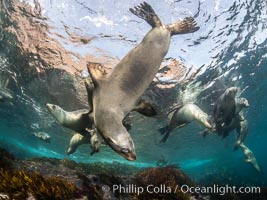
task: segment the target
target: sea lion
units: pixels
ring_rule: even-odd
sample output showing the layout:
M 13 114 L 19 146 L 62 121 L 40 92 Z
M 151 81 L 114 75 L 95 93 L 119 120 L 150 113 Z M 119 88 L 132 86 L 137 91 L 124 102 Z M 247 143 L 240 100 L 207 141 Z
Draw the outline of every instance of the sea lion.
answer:
M 245 158 L 245 162 L 247 162 L 251 164 L 257 171 L 258 172 L 262 171 L 261 170 L 257 162 L 256 158 L 251 150 L 245 145 L 243 144 L 245 143 L 241 143 L 240 146 L 240 147 L 243 151 Z
M 188 103 L 180 106 L 173 110 L 169 113 L 170 115 L 173 111 L 173 114 L 169 123 L 169 125 L 163 128 L 159 129 L 162 135 L 163 133 L 164 135 L 164 136 L 161 141 L 162 142 L 166 142 L 167 138 L 168 139 L 170 132 L 177 128 L 180 128 L 185 126 L 194 120 L 196 120 L 204 126 L 209 129 L 213 128 L 209 121 L 209 116 L 202 110 L 196 105 L 192 103 Z
M 244 120 L 240 120 L 239 125 L 237 129 L 237 133 L 238 133 L 237 139 L 234 146 L 234 150 L 237 150 L 241 143 L 243 143 L 247 136 L 248 132 L 248 123 L 246 119 L 242 119 Z
M 0 101 L 5 101 L 12 100 L 13 99 L 13 95 L 11 91 L 9 89 L 5 88 L 0 88 Z
M 167 26 L 163 25 L 158 17 L 150 5 L 145 2 L 140 5 L 130 10 L 133 14 L 147 21 L 152 27 L 152 28 L 146 35 L 140 44 L 133 49 L 118 63 L 113 72 L 106 76 L 99 74 L 95 68 L 89 66 L 88 69 L 90 75 L 94 83 L 93 98 L 93 112 L 95 125 L 98 131 L 108 145 L 116 152 L 127 160 L 132 161 L 136 159 L 136 155 L 133 141 L 130 135 L 122 124 L 124 118 L 135 106 L 140 97 L 149 86 L 156 74 L 164 57 L 168 51 L 171 37 L 172 35 L 190 33 L 197 31 L 196 23 L 193 18 L 186 18 L 183 20 Z
M 0 76 L 0 101 L 4 102 L 5 101 L 12 100 L 14 97 L 14 95 L 12 91 L 7 88 L 7 87 L 9 83 L 9 78 L 5 77 L 1 77 L 1 73 Z
M 94 122 L 92 117 L 89 116 L 91 116 L 91 112 L 89 110 L 85 109 L 78 110 L 69 112 L 65 110 L 59 106 L 54 104 L 47 103 L 46 105 L 49 111 L 61 125 L 70 129 L 77 132 L 82 133 L 86 128 L 93 129 L 93 126 Z
M 50 112 L 56 119 L 60 124 L 78 133 L 85 137 L 81 137 L 80 135 L 74 135 L 72 139 L 70 140 L 70 144 L 74 143 L 69 147 L 74 146 L 66 151 L 68 155 L 75 152 L 76 150 L 81 144 L 90 143 L 92 151 L 91 155 L 94 153 L 99 151 L 99 147 L 97 147 L 97 143 L 99 140 L 94 127 L 94 122 L 93 120 L 91 111 L 84 109 L 79 110 L 70 112 L 64 110 L 64 109 L 57 105 L 51 104 L 47 104 L 47 107 Z
M 235 115 L 236 111 L 235 102 L 235 97 L 237 93 L 238 89 L 237 87 L 230 87 L 225 90 L 223 94 L 219 97 L 215 103 L 215 105 L 213 111 L 213 118 L 216 128 L 217 131 L 220 131 L 223 126 L 226 125 L 230 124 L 231 121 Z
M 247 99 L 245 98 L 235 98 L 235 113 L 232 117 L 231 121 L 228 125 L 225 124 L 221 129 L 217 130 L 218 135 L 220 135 L 224 138 L 227 137 L 232 130 L 236 129 L 238 134 L 242 138 L 241 140 L 245 139 L 245 137 L 247 134 L 247 122 L 241 112 L 243 108 L 245 108 L 249 107 L 249 104 Z
M 50 135 L 48 133 L 44 132 L 34 132 L 31 134 L 38 138 L 48 143 L 52 142 L 51 141 L 50 139 L 51 139 Z
M 90 154 L 92 155 L 97 152 L 99 152 L 101 142 L 100 144 L 100 142 L 98 137 L 96 133 L 96 130 L 91 130 L 87 132 L 87 134 L 74 133 L 74 134 L 71 139 L 69 143 L 69 146 L 67 150 L 67 154 L 69 155 L 74 153 L 80 145 L 84 144 L 88 144 L 89 143 L 91 147 L 91 151 L 92 150 Z
M 213 125 L 213 129 L 205 129 L 205 130 L 201 132 L 202 136 L 204 137 L 210 133 L 213 132 L 218 132 L 216 133 L 224 138 L 229 135 L 230 132 L 236 129 L 236 130 L 238 134 L 238 137 L 242 143 L 244 140 L 247 134 L 247 122 L 243 116 L 241 112 L 243 108 L 245 108 L 249 107 L 249 104 L 247 99 L 245 98 L 235 98 L 235 114 L 228 119 L 232 121 L 227 125 L 225 123 L 224 126 L 220 127 L 218 128 L 220 129 L 215 129 L 219 127 L 217 127 Z M 235 149 L 236 151 L 236 146 Z

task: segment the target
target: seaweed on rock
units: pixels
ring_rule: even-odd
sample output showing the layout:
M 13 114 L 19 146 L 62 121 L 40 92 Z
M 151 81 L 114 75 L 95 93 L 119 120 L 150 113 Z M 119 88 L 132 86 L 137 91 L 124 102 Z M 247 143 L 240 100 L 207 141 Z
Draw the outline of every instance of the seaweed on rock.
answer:
M 12 199 L 26 199 L 30 195 L 39 200 L 53 199 L 64 200 L 68 199 L 72 199 L 79 196 L 78 194 L 78 190 L 72 182 L 64 181 L 56 177 L 48 177 L 46 178 L 35 172 L 27 172 L 23 170 L 8 170 L 0 169 L 0 191 L 7 194 Z
M 170 189 L 171 192 L 167 192 L 167 190 L 166 190 L 159 192 L 154 192 L 152 193 L 146 190 L 138 196 L 135 196 L 135 199 L 170 199 L 189 200 L 191 196 L 190 194 L 186 194 L 181 191 L 179 186 L 183 185 L 185 184 L 189 186 L 193 186 L 194 184 L 190 179 L 189 177 L 185 175 L 182 171 L 178 169 L 173 166 L 167 166 L 165 167 L 155 168 L 151 168 L 143 170 L 140 172 L 136 174 L 135 179 L 136 185 L 140 186 L 146 189 L 148 185 L 153 185 L 154 189 L 156 187 L 160 188 L 161 187 L 171 188 Z

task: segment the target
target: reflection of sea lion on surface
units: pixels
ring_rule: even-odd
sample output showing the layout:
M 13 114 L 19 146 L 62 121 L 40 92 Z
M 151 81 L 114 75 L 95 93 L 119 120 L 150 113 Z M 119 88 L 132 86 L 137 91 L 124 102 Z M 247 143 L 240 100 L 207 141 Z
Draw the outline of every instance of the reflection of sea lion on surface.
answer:
M 210 129 L 212 128 L 211 124 L 210 124 L 208 115 L 203 111 L 196 105 L 191 103 L 189 103 L 180 106 L 173 111 L 170 112 L 173 112 L 171 119 L 168 125 L 168 126 L 161 128 L 160 131 L 164 136 L 161 141 L 164 142 L 166 142 L 167 138 L 168 138 L 171 131 L 177 128 L 180 128 L 185 126 L 194 120 L 198 121 L 200 123 L 204 126 Z
M 256 158 L 253 153 L 247 146 L 242 143 L 240 145 L 241 150 L 242 149 L 245 156 L 245 162 L 247 162 L 251 164 L 259 173 L 261 170 L 256 159 Z
M 38 138 L 48 143 L 52 142 L 50 140 L 51 138 L 49 134 L 45 132 L 34 132 L 31 134 Z
M 164 57 L 169 49 L 170 39 L 172 35 L 195 32 L 198 28 L 195 22 L 192 18 L 187 18 L 183 20 L 167 26 L 163 25 L 158 17 L 150 5 L 146 3 L 129 10 L 137 16 L 147 21 L 152 27 L 152 28 L 146 35 L 140 44 L 133 49 L 120 61 L 111 74 L 104 76 L 97 72 L 96 68 L 89 65 L 88 70 L 94 83 L 93 98 L 93 112 L 95 125 L 98 131 L 105 141 L 112 149 L 125 158 L 132 161 L 136 159 L 134 144 L 130 135 L 122 124 L 122 121 L 128 113 L 136 107 L 140 97 L 149 86 L 156 74 Z

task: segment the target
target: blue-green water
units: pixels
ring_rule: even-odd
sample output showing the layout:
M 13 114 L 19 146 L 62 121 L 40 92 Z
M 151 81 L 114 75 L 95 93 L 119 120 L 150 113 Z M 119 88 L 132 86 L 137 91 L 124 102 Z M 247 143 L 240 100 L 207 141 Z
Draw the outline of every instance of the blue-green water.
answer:
M 202 74 L 192 82 L 191 88 L 200 88 L 201 92 L 196 98 L 199 106 L 211 114 L 211 105 L 214 101 L 212 91 L 232 86 L 238 86 L 242 92 L 241 96 L 249 99 L 250 107 L 244 112 L 249 124 L 249 133 L 245 143 L 254 153 L 262 170 L 261 173 L 257 173 L 250 165 L 244 162 L 244 156 L 240 150 L 233 152 L 233 146 L 235 139 L 234 133 L 223 140 L 218 136 L 214 135 L 203 138 L 198 134 L 202 129 L 196 122 L 173 132 L 167 143 L 159 144 L 161 137 L 157 129 L 168 123 L 166 119 L 159 119 L 145 118 L 138 114 L 133 115 L 131 134 L 134 140 L 138 159 L 134 162 L 129 162 L 120 157 L 108 147 L 103 147 L 100 153 L 90 156 L 89 145 L 82 145 L 74 155 L 67 156 L 65 152 L 71 135 L 69 130 L 61 127 L 46 110 L 45 105 L 49 99 L 44 96 L 32 94 L 31 88 L 34 82 L 25 84 L 16 81 L 16 77 L 13 72 L 9 70 L 9 62 L 4 62 L 5 54 L 1 54 L 0 70 L 12 78 L 8 87 L 15 94 L 15 98 L 9 102 L 0 102 L 0 145 L 21 158 L 40 156 L 63 158 L 67 157 L 79 162 L 94 162 L 98 161 L 111 162 L 115 160 L 140 167 L 155 166 L 157 161 L 163 156 L 170 163 L 179 164 L 181 168 L 195 180 L 199 181 L 209 177 L 224 180 L 252 185 L 266 186 L 267 182 L 266 170 L 267 166 L 266 150 L 267 138 L 266 132 L 267 128 L 267 98 L 266 94 L 267 82 L 267 22 L 267 4 L 265 0 L 238 0 L 230 1 L 226 0 L 176 1 L 165 1 L 160 2 L 148 1 L 164 22 L 172 22 L 179 18 L 188 15 L 194 15 L 201 30 L 193 34 L 173 37 L 168 55 L 166 57 L 181 59 L 188 68 L 193 64 L 195 69 L 202 67 Z M 93 46 L 104 50 L 111 56 L 121 58 L 137 43 L 118 40 L 115 36 L 122 34 L 130 40 L 140 41 L 149 27 L 142 21 L 130 15 L 127 8 L 137 5 L 140 1 L 118 2 L 105 1 L 97 3 L 90 1 L 86 3 L 89 7 L 97 11 L 90 14 L 77 3 L 66 0 L 61 0 L 50 5 L 50 1 L 40 1 L 46 14 L 50 19 L 50 23 L 58 27 L 56 31 L 61 32 L 61 21 L 70 26 L 79 26 L 85 35 L 97 35 L 101 33 L 114 36 L 113 40 L 98 37 L 91 47 L 78 48 L 66 45 L 66 47 L 84 54 L 88 52 L 94 52 Z M 51 135 L 51 143 L 46 143 L 34 137 L 31 133 L 36 130 L 43 130 Z M 177 100 L 181 99 L 177 91 Z M 85 20 L 88 15 L 91 20 Z M 101 26 L 94 21 L 100 21 Z

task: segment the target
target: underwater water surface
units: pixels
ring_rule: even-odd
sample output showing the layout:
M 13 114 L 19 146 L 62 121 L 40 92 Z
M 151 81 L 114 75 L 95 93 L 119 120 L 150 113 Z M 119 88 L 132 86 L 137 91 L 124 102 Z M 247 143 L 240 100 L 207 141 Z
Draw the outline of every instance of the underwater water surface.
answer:
M 36 157 L 68 158 L 77 162 L 104 162 L 111 163 L 115 161 L 142 168 L 156 166 L 158 161 L 163 159 L 169 164 L 174 164 L 178 166 L 195 181 L 205 183 L 217 178 L 221 181 L 232 183 L 256 186 L 267 186 L 267 159 L 266 155 L 267 133 L 267 92 L 267 5 L 266 0 L 221 0 L 175 1 L 169 0 L 149 2 L 164 23 L 170 23 L 187 16 L 194 16 L 200 29 L 192 34 L 172 37 L 169 51 L 166 56 L 181 60 L 189 71 L 191 67 L 196 70 L 200 69 L 199 75 L 187 85 L 182 94 L 177 90 L 176 96 L 177 102 L 181 101 L 185 102 L 189 98 L 211 115 L 214 102 L 213 91 L 220 91 L 232 86 L 239 87 L 239 96 L 247 98 L 250 105 L 244 112 L 244 116 L 248 120 L 249 130 L 245 143 L 253 152 L 261 168 L 260 174 L 250 165 L 244 161 L 244 156 L 241 150 L 233 151 L 236 136 L 234 132 L 224 139 L 214 134 L 203 138 L 199 133 L 203 130 L 202 126 L 194 122 L 185 127 L 172 132 L 169 139 L 166 143 L 160 143 L 161 136 L 158 130 L 169 122 L 166 118 L 148 118 L 135 113 L 131 115 L 132 125 L 130 133 L 134 141 L 137 155 L 137 160 L 133 162 L 126 161 L 108 147 L 102 147 L 100 152 L 90 157 L 90 145 L 82 145 L 74 154 L 67 156 L 66 151 L 71 135 L 71 131 L 61 126 L 49 113 L 45 105 L 53 100 L 39 94 L 33 94 L 34 81 L 25 84 L 17 79 L 19 75 L 14 72 L 10 63 L 5 57 L 5 53 L 0 48 L 0 73 L 11 78 L 7 88 L 12 91 L 14 98 L 7 102 L 0 102 L 0 146 L 6 149 L 21 159 Z M 43 15 L 49 18 L 48 23 L 55 28 L 51 32 L 64 34 L 64 25 L 71 27 L 78 27 L 80 34 L 97 38 L 88 46 L 77 46 L 62 42 L 65 48 L 82 54 L 91 53 L 99 57 L 103 56 L 102 51 L 111 57 L 122 59 L 128 51 L 138 44 L 150 28 L 144 21 L 137 18 L 127 10 L 143 1 L 136 1 L 83 1 L 60 0 L 56 1 L 40 0 Z M 51 137 L 51 142 L 47 143 L 31 135 L 37 130 L 46 131 Z M 123 35 L 126 39 L 122 41 L 118 35 Z M 62 102 L 69 97 L 61 97 Z M 111 37 L 102 37 L 103 34 Z M 25 2 L 32 4 L 31 0 Z

